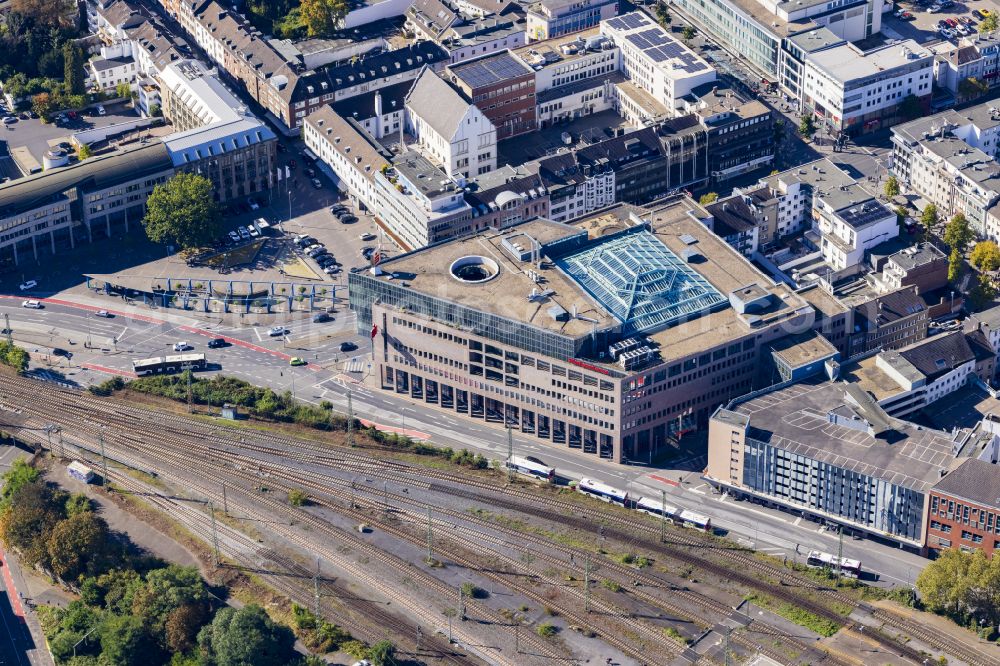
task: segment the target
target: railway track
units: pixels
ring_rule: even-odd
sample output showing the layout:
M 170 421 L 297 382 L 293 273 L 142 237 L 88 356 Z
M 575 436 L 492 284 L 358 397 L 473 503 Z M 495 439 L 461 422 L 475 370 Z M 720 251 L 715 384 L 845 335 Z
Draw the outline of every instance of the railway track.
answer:
M 210 434 L 230 444 L 328 465 L 353 466 L 363 473 L 380 478 L 408 478 L 410 483 L 418 483 L 413 477 L 431 478 L 438 482 L 425 484 L 430 489 L 480 502 L 487 501 L 516 511 L 561 521 L 573 527 L 604 523 L 606 535 L 636 543 L 649 550 L 713 572 L 795 604 L 841 624 L 845 622 L 843 617 L 793 591 L 797 588 L 810 590 L 826 599 L 854 607 L 858 604 L 853 598 L 779 567 L 762 562 L 740 550 L 719 548 L 718 544 L 674 532 L 666 544 L 650 538 L 656 530 L 652 521 L 590 508 L 577 503 L 527 492 L 515 487 L 498 487 L 483 481 L 438 470 L 429 470 L 360 454 L 357 449 L 320 445 L 276 434 L 209 426 L 177 415 L 163 414 L 117 401 L 100 400 L 71 391 L 55 391 L 62 409 L 67 401 L 77 406 L 79 412 L 89 414 L 113 410 L 136 421 L 153 422 L 180 435 L 205 437 Z M 977 666 L 997 663 L 993 656 L 971 647 L 948 642 L 932 634 L 921 636 L 901 617 L 884 613 L 875 619 Z M 35 400 L 40 396 L 29 388 L 33 381 L 0 377 L 0 386 L 18 388 L 24 399 Z M 919 662 L 920 654 L 895 641 L 885 639 L 885 646 Z M 725 566 L 711 562 L 685 549 L 708 549 L 730 563 Z M 765 584 L 750 572 L 776 580 L 778 584 Z M 274 445 L 299 449 L 293 453 Z

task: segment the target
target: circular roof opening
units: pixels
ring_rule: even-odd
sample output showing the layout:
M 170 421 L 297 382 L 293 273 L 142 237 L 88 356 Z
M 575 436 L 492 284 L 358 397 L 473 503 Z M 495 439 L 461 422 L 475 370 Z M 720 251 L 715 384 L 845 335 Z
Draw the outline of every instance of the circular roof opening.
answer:
M 450 267 L 450 273 L 456 279 L 462 282 L 473 284 L 486 282 L 494 278 L 499 272 L 499 266 L 496 261 L 490 258 L 481 256 L 465 256 L 454 261 Z

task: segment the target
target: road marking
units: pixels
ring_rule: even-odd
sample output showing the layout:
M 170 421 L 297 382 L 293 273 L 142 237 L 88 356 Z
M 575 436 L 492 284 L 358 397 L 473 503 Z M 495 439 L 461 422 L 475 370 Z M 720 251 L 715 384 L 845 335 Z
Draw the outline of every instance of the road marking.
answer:
M 650 474 L 649 477 L 653 479 L 662 483 L 676 487 L 680 484 L 677 482 L 658 475 Z
M 801 517 L 800 515 L 793 523 L 793 525 L 798 526 L 801 522 L 803 519 L 802 515 Z
M 702 495 L 706 495 L 705 491 L 699 490 L 707 484 L 702 483 L 698 487 L 686 489 L 693 493 Z
M 259 331 L 255 326 L 253 329 L 252 329 L 257 338 L 258 342 L 262 342 L 264 340 L 263 339 Z
M 93 364 L 85 363 L 80 366 L 82 368 L 125 377 L 134 377 L 138 376 L 134 372 L 121 370 L 104 366 Z

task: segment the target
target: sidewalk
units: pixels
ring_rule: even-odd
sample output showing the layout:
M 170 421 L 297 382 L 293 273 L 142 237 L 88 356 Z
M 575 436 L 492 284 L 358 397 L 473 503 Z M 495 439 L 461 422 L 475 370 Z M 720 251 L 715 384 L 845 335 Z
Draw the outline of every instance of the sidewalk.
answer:
M 54 666 L 54 662 L 48 649 L 36 615 L 24 602 L 24 592 L 30 589 L 18 564 L 12 555 L 0 549 L 0 564 L 3 570 L 3 584 L 7 591 L 13 612 L 21 622 L 17 627 L 10 627 L 11 640 L 18 652 L 14 663 L 19 664 L 23 661 L 20 656 L 22 650 L 31 666 Z

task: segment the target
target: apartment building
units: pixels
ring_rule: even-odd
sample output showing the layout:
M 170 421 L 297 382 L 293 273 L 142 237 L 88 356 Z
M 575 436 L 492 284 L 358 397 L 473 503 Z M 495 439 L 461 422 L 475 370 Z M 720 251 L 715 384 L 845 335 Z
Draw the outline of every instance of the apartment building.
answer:
M 78 243 L 107 238 L 140 222 L 145 213 L 145 202 L 155 186 L 164 182 L 175 172 L 170 155 L 162 143 L 153 142 L 109 153 L 101 154 L 65 167 L 49 170 L 0 185 L 0 259 L 18 264 L 26 260 L 41 261 L 45 255 L 54 255 L 62 248 L 73 248 Z
M 774 81 L 781 80 L 779 60 L 790 38 L 813 31 L 826 29 L 838 39 L 851 42 L 861 40 L 881 31 L 882 0 L 797 0 L 793 2 L 775 2 L 771 0 L 677 0 L 677 5 L 687 14 L 693 17 L 698 27 L 710 33 L 729 46 L 732 52 L 741 53 L 762 73 Z
M 971 458 L 965 460 L 930 489 L 926 531 L 926 546 L 930 554 L 936 554 L 947 549 L 957 549 L 965 552 L 982 551 L 990 558 L 1000 549 L 1000 472 L 995 464 L 985 460 Z
M 481 231 L 488 228 L 502 229 L 529 220 L 541 217 L 550 218 L 550 196 L 541 175 L 531 169 L 529 164 L 516 167 L 505 165 L 496 170 L 478 177 L 468 182 L 464 196 L 467 203 L 471 206 L 475 226 L 469 231 Z
M 677 432 L 705 425 L 714 406 L 750 389 L 761 350 L 776 339 L 811 327 L 814 310 L 787 288 L 777 286 L 688 213 L 694 202 L 676 199 L 639 216 L 626 207 L 608 208 L 571 226 L 537 218 L 501 231 L 488 230 L 383 261 L 378 271 L 352 271 L 348 277 L 351 308 L 358 314 L 358 331 L 376 330 L 372 383 L 381 390 L 401 393 L 456 415 L 509 426 L 552 446 L 622 463 L 648 460 L 664 451 Z
M 446 74 L 454 85 L 460 89 L 495 127 L 497 141 L 536 130 L 535 72 L 508 51 L 504 51 L 451 65 L 446 70 Z
M 705 220 L 710 229 L 743 256 L 751 258 L 758 249 L 760 231 L 762 224 L 752 197 L 745 195 L 736 194 L 704 207 L 710 216 Z
M 680 106 L 680 100 L 703 84 L 710 84 L 716 80 L 716 71 L 709 63 L 675 38 L 644 13 L 636 11 L 601 22 L 601 34 L 610 39 L 620 51 L 621 68 L 633 84 L 650 95 L 672 114 Z
M 423 151 L 441 164 L 450 178 L 479 176 L 495 169 L 497 162 L 497 130 L 479 108 L 472 104 L 455 88 L 441 78 L 429 68 L 425 68 L 406 97 L 407 127 Z
M 526 20 L 517 11 L 505 9 L 500 13 L 484 14 L 467 12 L 444 0 L 415 0 L 406 11 L 406 26 L 415 32 L 416 38 L 434 41 L 447 53 L 449 62 L 453 64 L 481 56 L 519 48 L 526 43 L 527 31 Z
M 932 93 L 934 57 L 932 53 L 911 39 L 865 51 L 851 44 L 846 44 L 807 55 L 800 99 L 803 107 L 809 110 L 832 133 L 862 134 L 891 126 L 901 120 L 908 120 L 903 101 L 914 96 L 925 112 L 929 110 Z
M 867 253 L 877 246 L 898 236 L 899 229 L 895 213 L 879 201 L 867 190 L 856 183 L 835 188 L 827 188 L 815 194 L 813 204 L 814 226 L 820 236 L 819 246 L 825 263 L 840 277 L 864 270 L 863 262 Z
M 614 0 L 539 0 L 527 6 L 527 34 L 529 42 L 546 40 L 597 26 L 601 22 L 618 14 L 618 3 Z
M 932 49 L 935 55 L 935 85 L 949 91 L 960 100 L 971 99 L 984 93 L 978 91 L 971 96 L 963 88 L 962 83 L 973 79 L 991 89 L 1000 84 L 1000 39 L 994 34 L 984 35 L 977 32 L 975 36 L 963 38 L 957 44 L 947 41 L 934 45 Z
M 272 130 L 253 115 L 246 106 L 227 89 L 213 72 L 209 71 L 197 60 L 181 60 L 166 66 L 160 75 L 164 114 L 178 130 L 162 139 L 177 171 L 197 173 L 211 179 L 215 198 L 222 202 L 268 191 L 275 181 L 277 137 Z
M 895 291 L 907 286 L 915 286 L 919 295 L 944 287 L 947 283 L 947 270 L 948 260 L 944 252 L 932 244 L 924 242 L 905 248 L 888 256 L 882 264 L 875 266 L 877 272 L 872 276 L 876 283 L 885 291 Z
M 119 58 L 94 58 L 88 63 L 91 81 L 93 86 L 103 91 L 113 92 L 119 84 L 125 83 L 131 85 L 135 81 L 137 74 L 137 67 L 134 59 L 130 55 Z

